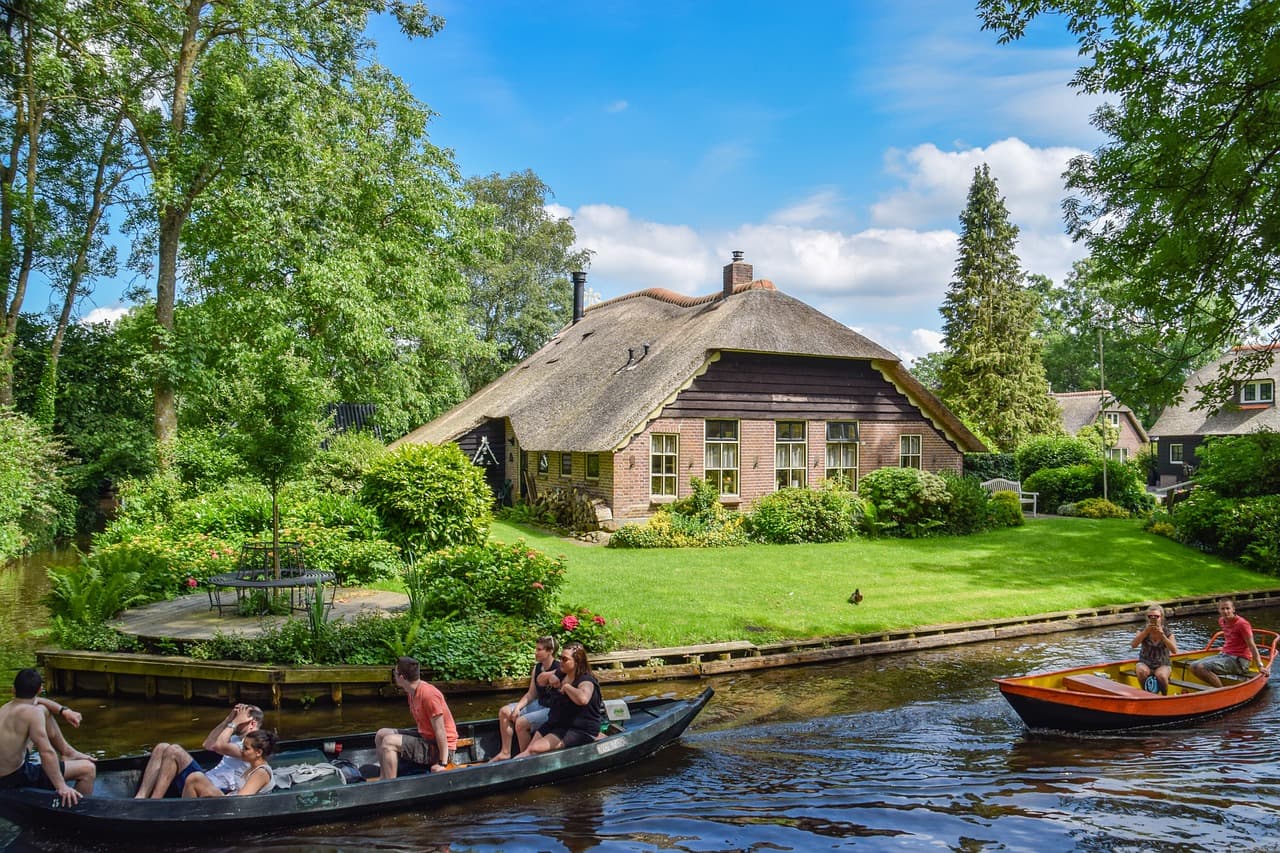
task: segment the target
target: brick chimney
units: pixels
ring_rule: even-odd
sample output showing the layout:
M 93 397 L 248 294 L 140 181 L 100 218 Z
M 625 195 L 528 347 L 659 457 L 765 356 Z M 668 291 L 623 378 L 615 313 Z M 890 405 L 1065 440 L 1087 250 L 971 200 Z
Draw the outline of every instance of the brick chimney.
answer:
M 725 298 L 731 296 L 736 286 L 749 283 L 753 280 L 753 266 L 743 260 L 744 254 L 743 250 L 732 250 L 732 262 L 723 267 L 723 294 Z
M 572 323 L 575 324 L 583 318 L 584 312 L 584 292 L 587 273 L 583 271 L 572 271 L 571 276 L 573 287 L 573 308 Z

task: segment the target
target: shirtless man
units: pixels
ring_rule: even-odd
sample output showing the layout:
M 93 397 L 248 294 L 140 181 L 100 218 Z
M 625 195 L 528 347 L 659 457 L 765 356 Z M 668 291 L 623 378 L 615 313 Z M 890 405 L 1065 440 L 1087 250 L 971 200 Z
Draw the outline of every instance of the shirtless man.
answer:
M 51 700 L 38 696 L 43 683 L 41 674 L 35 669 L 23 669 L 16 674 L 14 682 L 14 699 L 0 707 L 0 788 L 31 787 L 47 788 L 56 792 L 64 806 L 73 806 L 84 796 L 92 793 L 96 774 L 96 766 L 92 757 L 74 749 L 63 737 L 56 718 L 60 717 L 78 726 L 81 718 L 79 714 Z M 33 745 L 41 757 L 38 765 L 28 759 L 28 741 Z
M 210 732 L 201 747 L 223 757 L 216 766 L 208 770 L 201 767 L 181 745 L 162 743 L 155 744 L 134 798 L 182 797 L 191 777 L 200 774 L 224 793 L 233 793 L 238 789 L 243 773 L 250 767 L 242 751 L 244 737 L 260 728 L 264 718 L 263 712 L 258 706 L 247 704 L 236 704 Z

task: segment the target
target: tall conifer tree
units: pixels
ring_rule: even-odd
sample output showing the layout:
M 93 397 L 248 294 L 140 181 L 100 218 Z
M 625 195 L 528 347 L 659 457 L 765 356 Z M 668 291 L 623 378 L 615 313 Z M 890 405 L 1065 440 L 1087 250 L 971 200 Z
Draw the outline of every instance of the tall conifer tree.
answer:
M 1032 335 L 1035 325 L 1035 304 L 1023 286 L 1023 274 L 1015 249 L 1018 230 L 1009 220 L 1007 208 L 986 163 L 976 170 L 961 219 L 959 254 L 953 279 L 940 312 L 944 319 L 944 346 L 950 354 L 941 371 L 941 397 L 963 421 L 1001 451 L 1011 451 L 1032 435 L 1061 431 L 1060 412 L 1049 391 L 1038 342 Z

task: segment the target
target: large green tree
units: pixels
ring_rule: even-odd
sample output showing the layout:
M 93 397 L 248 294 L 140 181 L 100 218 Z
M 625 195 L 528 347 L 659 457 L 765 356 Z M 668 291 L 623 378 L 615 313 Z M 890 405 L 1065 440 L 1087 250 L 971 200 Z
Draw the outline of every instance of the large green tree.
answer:
M 78 8 L 97 23 L 102 35 L 86 50 L 107 49 L 104 65 L 149 175 L 155 255 L 154 426 L 158 446 L 162 448 L 176 435 L 178 375 L 172 352 L 184 230 L 204 201 L 219 195 L 225 184 L 252 179 L 266 140 L 253 132 L 259 108 L 265 104 L 307 107 L 292 86 L 291 68 L 324 74 L 338 86 L 363 65 L 372 46 L 364 35 L 370 14 L 390 11 L 409 35 L 430 36 L 444 23 L 420 4 L 391 0 L 191 0 L 161 4 L 129 0 L 91 0 Z M 305 195 L 307 186 L 292 189 Z
M 297 353 L 306 358 L 314 375 L 333 387 L 339 400 L 374 403 L 384 433 L 395 436 L 427 420 L 466 395 L 461 370 L 475 339 L 467 323 L 467 286 L 459 270 L 469 263 L 479 238 L 478 214 L 466 205 L 450 155 L 426 142 L 427 108 L 412 98 L 399 80 L 376 66 L 358 69 L 338 86 L 311 70 L 278 65 L 273 71 L 293 78 L 287 86 L 266 84 L 258 109 L 244 121 L 264 143 L 250 172 L 228 181 L 195 212 L 184 234 L 191 275 L 190 302 L 178 310 L 174 354 L 184 382 L 183 423 L 217 421 L 217 377 L 235 367 L 224 360 L 239 347 L 252 345 L 270 329 L 287 326 L 298 332 Z
M 551 189 L 531 170 L 504 176 L 496 174 L 468 179 L 463 187 L 477 207 L 492 216 L 492 228 L 499 245 L 464 271 L 471 288 L 469 316 L 478 339 L 487 346 L 466 363 L 466 375 L 471 391 L 475 391 L 540 348 L 560 328 L 572 319 L 571 271 L 586 269 L 591 252 L 573 249 L 576 235 L 569 219 L 552 216 L 547 209 Z
M 1080 91 L 1107 99 L 1093 114 L 1093 122 L 1109 139 L 1096 152 L 1072 160 L 1066 178 L 1074 194 L 1065 204 L 1067 226 L 1074 237 L 1087 243 L 1101 277 L 1117 283 L 1112 304 L 1131 323 L 1146 325 L 1155 337 L 1195 342 L 1211 356 L 1244 337 L 1278 338 L 1280 326 L 1280 4 L 1261 0 L 1204 0 L 1194 3 L 1119 3 L 1108 0 L 981 0 L 978 7 L 984 28 L 997 32 L 1002 43 L 1022 38 L 1030 21 L 1043 14 L 1061 14 L 1086 60 L 1071 84 Z M 1209 401 L 1223 402 L 1230 393 L 1232 375 L 1254 372 L 1274 354 L 1261 350 L 1252 358 L 1233 361 L 1206 392 Z M 1182 383 L 1175 370 L 1148 375 L 1148 382 L 1165 400 L 1174 397 Z
M 944 345 L 949 354 L 942 367 L 940 396 L 955 413 L 1003 452 L 1012 450 L 1029 437 L 1061 430 L 1060 412 L 1049 394 L 1038 340 L 1034 339 L 1035 303 L 1023 286 L 1023 274 L 1015 249 L 1018 228 L 1009 221 L 1008 210 L 986 163 L 976 169 L 961 220 L 959 254 L 952 281 L 940 312 L 943 316 Z
M 1099 389 L 1100 346 L 1108 389 L 1121 402 L 1131 407 L 1145 424 L 1152 424 L 1166 401 L 1159 382 L 1150 382 L 1149 377 L 1168 375 L 1179 382 L 1208 361 L 1203 340 L 1176 332 L 1157 335 L 1151 325 L 1131 322 L 1128 316 L 1115 310 L 1112 304 L 1123 285 L 1101 277 L 1091 259 L 1076 262 L 1061 287 L 1044 277 L 1032 276 L 1029 288 L 1039 301 L 1039 320 L 1037 335 L 1042 343 L 1046 375 L 1054 391 L 1079 391 Z

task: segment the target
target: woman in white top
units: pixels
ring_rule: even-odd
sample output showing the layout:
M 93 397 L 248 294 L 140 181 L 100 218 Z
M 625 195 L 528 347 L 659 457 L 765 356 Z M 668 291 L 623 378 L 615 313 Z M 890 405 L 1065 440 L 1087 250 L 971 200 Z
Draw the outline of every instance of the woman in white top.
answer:
M 277 737 L 273 731 L 258 729 L 245 735 L 241 748 L 241 753 L 248 766 L 242 773 L 238 788 L 231 794 L 226 794 L 202 772 L 193 772 L 187 777 L 182 794 L 183 798 L 237 796 L 244 796 L 271 791 L 275 786 L 272 770 L 266 759 L 276 751 Z

